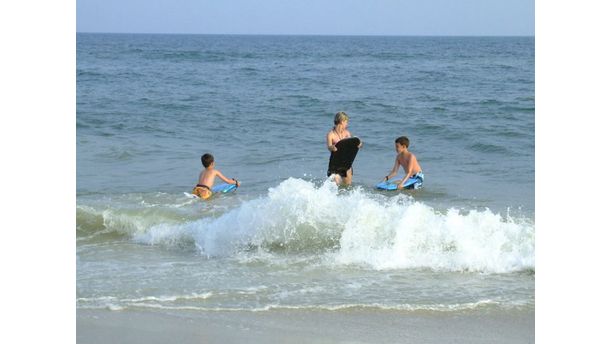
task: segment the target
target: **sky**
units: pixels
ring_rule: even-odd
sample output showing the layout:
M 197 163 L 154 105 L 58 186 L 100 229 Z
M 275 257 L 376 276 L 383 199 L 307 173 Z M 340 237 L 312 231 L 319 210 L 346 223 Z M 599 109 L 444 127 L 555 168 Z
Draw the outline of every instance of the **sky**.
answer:
M 302 0 L 102 0 L 77 0 L 77 32 L 134 33 L 243 34 L 314 35 L 404 35 L 533 36 L 535 28 L 534 0 Z

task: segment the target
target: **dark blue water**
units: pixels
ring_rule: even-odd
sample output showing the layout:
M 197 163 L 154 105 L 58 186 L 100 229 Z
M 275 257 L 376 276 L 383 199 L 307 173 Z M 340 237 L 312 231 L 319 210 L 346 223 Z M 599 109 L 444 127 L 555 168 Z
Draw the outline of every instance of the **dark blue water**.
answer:
M 245 182 L 244 192 L 261 193 L 288 177 L 324 178 L 328 155 L 324 141 L 335 113 L 341 110 L 349 113 L 351 133 L 362 138 L 365 144 L 355 163 L 355 184 L 370 187 L 387 173 L 394 163 L 394 138 L 407 134 L 427 177 L 427 190 L 440 203 L 466 202 L 498 209 L 521 207 L 529 213 L 534 210 L 534 37 L 345 37 L 77 34 L 77 193 L 181 192 L 190 190 L 201 167 L 199 156 L 212 151 L 222 172 Z

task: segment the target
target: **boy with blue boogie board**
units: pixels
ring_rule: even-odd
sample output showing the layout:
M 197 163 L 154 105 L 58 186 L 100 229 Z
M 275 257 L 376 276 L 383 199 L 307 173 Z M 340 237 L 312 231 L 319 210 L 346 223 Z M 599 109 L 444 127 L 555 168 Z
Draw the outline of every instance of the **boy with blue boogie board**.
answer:
M 380 189 L 391 190 L 407 188 L 409 189 L 418 188 L 422 185 L 424 177 L 421 167 L 417 160 L 416 156 L 408 150 L 409 140 L 406 136 L 400 136 L 395 141 L 395 147 L 397 154 L 394 165 L 390 173 L 384 178 L 384 181 L 376 186 Z M 402 166 L 406 173 L 406 175 L 399 181 L 389 181 L 389 179 L 396 175 L 400 165 Z
M 215 192 L 222 192 L 222 190 L 216 190 L 218 187 L 212 188 L 215 178 L 218 177 L 226 183 L 225 187 L 230 186 L 233 188 L 240 186 L 240 183 L 235 179 L 228 179 L 219 171 L 215 169 L 215 163 L 213 155 L 207 153 L 201 156 L 201 161 L 205 169 L 200 173 L 198 183 L 192 190 L 192 194 L 203 199 L 207 199 Z

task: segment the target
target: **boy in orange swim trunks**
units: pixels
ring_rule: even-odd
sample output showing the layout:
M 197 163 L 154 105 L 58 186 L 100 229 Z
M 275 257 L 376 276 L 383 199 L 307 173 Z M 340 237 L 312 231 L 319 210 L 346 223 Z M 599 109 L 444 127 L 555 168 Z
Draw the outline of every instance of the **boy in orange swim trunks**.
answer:
M 198 183 L 191 193 L 203 199 L 207 199 L 213 194 L 211 189 L 214 183 L 215 177 L 218 177 L 225 182 L 229 184 L 235 184 L 237 187 L 241 185 L 237 180 L 233 179 L 229 179 L 224 176 L 219 170 L 214 169 L 215 165 L 214 157 L 210 154 L 207 153 L 201 156 L 201 161 L 205 169 L 200 173 Z

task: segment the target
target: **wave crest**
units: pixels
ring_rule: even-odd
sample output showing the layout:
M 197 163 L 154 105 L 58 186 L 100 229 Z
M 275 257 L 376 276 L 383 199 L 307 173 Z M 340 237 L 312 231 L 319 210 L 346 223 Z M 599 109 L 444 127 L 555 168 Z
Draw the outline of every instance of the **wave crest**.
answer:
M 454 271 L 508 272 L 534 269 L 534 226 L 529 219 L 514 219 L 509 216 L 503 217 L 488 210 L 462 211 L 453 208 L 442 212 L 403 194 L 392 196 L 368 192 L 359 187 L 339 190 L 329 179 L 320 185 L 301 179 L 289 178 L 267 192 L 266 196 L 246 201 L 217 217 L 210 217 L 179 223 L 173 221 L 153 224 L 149 221 L 126 219 L 125 215 L 104 218 L 105 225 L 116 226 L 119 233 L 129 231 L 135 241 L 151 245 L 194 246 L 203 254 L 209 257 L 237 255 L 246 252 L 273 254 L 298 254 L 319 255 L 323 264 L 346 265 L 356 264 L 375 269 L 390 269 L 419 268 Z

